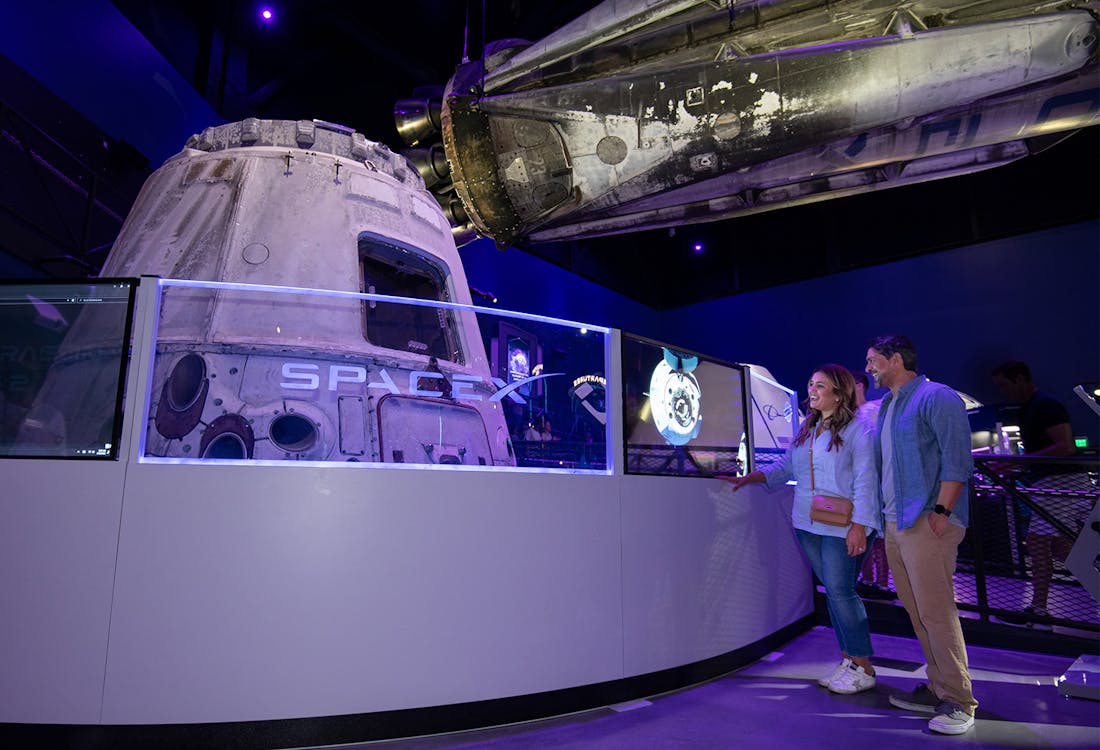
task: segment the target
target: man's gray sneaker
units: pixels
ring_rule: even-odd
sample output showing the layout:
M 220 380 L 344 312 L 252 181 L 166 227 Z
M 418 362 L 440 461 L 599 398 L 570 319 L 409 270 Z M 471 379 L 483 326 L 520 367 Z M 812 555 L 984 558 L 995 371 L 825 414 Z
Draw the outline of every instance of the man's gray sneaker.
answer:
M 938 707 L 941 703 L 940 699 L 930 690 L 926 684 L 920 683 L 911 693 L 894 693 L 889 696 L 890 704 L 900 709 L 926 713 L 936 713 Z
M 956 735 L 962 734 L 969 730 L 974 724 L 974 717 L 963 709 L 959 704 L 945 700 L 935 709 L 935 714 L 928 724 L 930 730 L 941 734 Z

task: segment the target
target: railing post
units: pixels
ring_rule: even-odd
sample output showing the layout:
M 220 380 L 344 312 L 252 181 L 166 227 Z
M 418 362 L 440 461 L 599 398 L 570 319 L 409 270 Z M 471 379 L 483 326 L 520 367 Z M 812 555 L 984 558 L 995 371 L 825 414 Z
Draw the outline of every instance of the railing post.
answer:
M 973 556 L 974 573 L 977 604 L 981 619 L 985 620 L 989 618 L 984 556 L 982 541 L 982 531 L 984 527 L 976 484 L 972 479 L 969 484 L 970 520 L 968 532 L 970 533 Z

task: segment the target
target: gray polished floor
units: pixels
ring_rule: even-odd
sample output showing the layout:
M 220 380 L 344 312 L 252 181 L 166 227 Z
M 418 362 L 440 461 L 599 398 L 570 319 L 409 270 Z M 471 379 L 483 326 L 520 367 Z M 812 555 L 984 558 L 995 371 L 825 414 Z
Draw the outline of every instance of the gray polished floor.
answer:
M 927 728 L 928 717 L 894 709 L 887 701 L 891 690 L 909 690 L 924 679 L 924 663 L 916 640 L 886 635 L 873 635 L 879 683 L 873 690 L 853 696 L 834 695 L 816 686 L 815 679 L 835 665 L 837 648 L 831 629 L 818 626 L 772 654 L 740 670 L 706 683 L 625 706 L 609 707 L 547 720 L 460 733 L 353 745 L 368 750 L 427 750 L 552 748 L 583 750 L 716 750 L 730 748 L 765 748 L 769 750 L 800 750 L 836 748 L 928 748 L 940 743 L 957 748 L 1100 748 L 1100 702 L 1060 696 L 1055 681 L 1072 665 L 1074 658 L 977 647 L 969 647 L 971 671 L 979 706 L 975 727 L 963 736 L 934 735 Z

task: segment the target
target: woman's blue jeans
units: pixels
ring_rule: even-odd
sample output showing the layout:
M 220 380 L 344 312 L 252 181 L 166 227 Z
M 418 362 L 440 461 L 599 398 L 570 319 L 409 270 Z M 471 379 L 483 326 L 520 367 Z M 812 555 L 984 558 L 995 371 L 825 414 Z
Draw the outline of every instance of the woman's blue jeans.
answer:
M 796 537 L 808 558 L 814 573 L 825 587 L 828 613 L 842 653 L 850 657 L 863 658 L 872 656 L 872 651 L 867 614 L 863 602 L 854 589 L 866 552 L 854 557 L 848 555 L 846 538 L 814 534 L 800 529 L 795 529 Z M 867 549 L 871 546 L 875 534 L 871 531 L 867 537 Z

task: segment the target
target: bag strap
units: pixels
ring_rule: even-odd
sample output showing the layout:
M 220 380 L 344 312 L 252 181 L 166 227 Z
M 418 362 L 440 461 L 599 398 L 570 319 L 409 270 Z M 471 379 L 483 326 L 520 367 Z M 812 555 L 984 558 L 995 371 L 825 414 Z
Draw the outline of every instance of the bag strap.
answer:
M 811 479 L 811 496 L 816 494 L 814 473 L 813 452 L 813 444 L 816 438 L 817 428 L 815 425 L 814 431 L 811 434 L 809 440 L 809 464 Z

